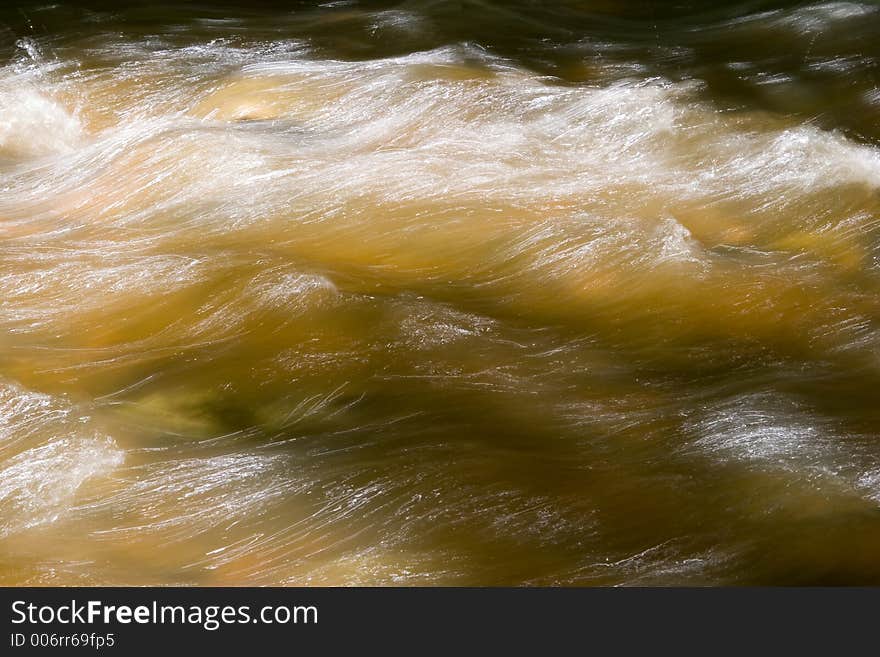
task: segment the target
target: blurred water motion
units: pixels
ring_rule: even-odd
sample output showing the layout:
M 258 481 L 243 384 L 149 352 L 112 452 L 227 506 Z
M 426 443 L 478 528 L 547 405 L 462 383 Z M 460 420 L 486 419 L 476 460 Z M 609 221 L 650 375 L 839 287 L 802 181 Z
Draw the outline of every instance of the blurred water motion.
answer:
M 880 584 L 880 149 L 880 6 L 872 3 L 419 1 L 179 5 L 88 3 L 17 6 L 0 12 L 0 584 L 421 584 L 463 585 Z

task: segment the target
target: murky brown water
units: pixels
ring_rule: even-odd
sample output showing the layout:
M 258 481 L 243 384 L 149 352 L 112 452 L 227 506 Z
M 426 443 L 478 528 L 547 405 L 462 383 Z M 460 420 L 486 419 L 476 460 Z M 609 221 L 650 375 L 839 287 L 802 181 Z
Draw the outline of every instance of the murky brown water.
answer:
M 2 9 L 0 88 L 0 584 L 528 584 L 880 584 L 880 87 L 880 6 L 870 3 L 679 5 L 639 2 L 419 2 L 297 4 L 294 9 L 81 4 Z

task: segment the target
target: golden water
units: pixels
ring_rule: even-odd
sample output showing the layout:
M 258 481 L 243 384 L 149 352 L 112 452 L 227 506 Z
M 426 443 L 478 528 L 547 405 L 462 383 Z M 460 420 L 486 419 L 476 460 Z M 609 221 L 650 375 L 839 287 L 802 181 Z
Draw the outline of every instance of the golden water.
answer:
M 542 14 L 532 3 L 299 4 L 295 10 L 39 7 L 7 13 L 0 83 L 0 584 L 703 584 L 880 583 L 880 179 L 877 5 L 848 3 L 736 8 L 662 17 L 638 3 L 558 2 Z

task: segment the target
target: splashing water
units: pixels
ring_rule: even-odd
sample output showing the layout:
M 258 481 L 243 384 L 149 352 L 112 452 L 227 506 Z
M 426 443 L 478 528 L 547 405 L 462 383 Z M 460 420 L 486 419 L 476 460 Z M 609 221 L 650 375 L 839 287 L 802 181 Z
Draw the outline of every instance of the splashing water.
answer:
M 880 583 L 880 405 L 880 178 L 877 7 L 868 3 L 683 5 L 664 14 L 641 3 L 569 2 L 550 3 L 299 3 L 296 9 L 75 5 L 34 6 L 0 20 L 0 584 L 703 584 Z

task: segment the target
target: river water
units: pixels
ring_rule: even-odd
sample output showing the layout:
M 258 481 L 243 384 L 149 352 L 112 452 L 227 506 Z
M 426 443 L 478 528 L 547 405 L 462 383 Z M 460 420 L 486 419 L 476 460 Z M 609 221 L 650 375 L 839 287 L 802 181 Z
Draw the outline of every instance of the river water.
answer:
M 202 4 L 96 2 L 22 5 L 0 9 L 0 584 L 644 585 L 880 584 L 880 4 L 858 2 L 448 1 Z

